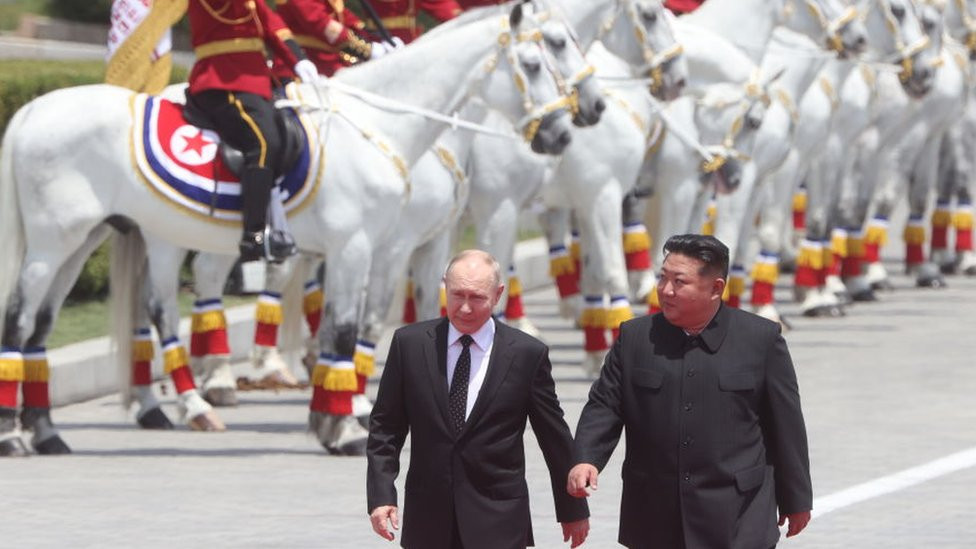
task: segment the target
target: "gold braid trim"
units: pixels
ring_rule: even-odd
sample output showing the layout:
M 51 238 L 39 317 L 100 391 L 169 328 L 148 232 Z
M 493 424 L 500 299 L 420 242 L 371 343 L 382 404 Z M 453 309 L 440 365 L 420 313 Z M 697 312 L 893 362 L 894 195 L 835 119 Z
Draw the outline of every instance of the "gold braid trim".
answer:
M 137 91 L 142 91 L 153 94 L 157 93 L 169 83 L 171 66 L 171 58 L 167 55 L 154 62 L 152 58 L 153 50 L 168 29 L 180 19 L 187 10 L 188 0 L 160 0 L 154 2 L 145 18 L 118 47 L 107 64 L 105 82 Z

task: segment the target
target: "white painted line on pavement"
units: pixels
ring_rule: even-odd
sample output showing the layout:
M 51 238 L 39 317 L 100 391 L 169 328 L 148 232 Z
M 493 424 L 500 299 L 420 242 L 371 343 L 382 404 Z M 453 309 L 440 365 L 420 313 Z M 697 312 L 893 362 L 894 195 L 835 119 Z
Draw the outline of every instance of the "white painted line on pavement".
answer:
M 815 517 L 874 498 L 894 492 L 970 467 L 976 466 L 976 448 L 971 448 L 897 473 L 869 481 L 814 500 L 812 515 Z

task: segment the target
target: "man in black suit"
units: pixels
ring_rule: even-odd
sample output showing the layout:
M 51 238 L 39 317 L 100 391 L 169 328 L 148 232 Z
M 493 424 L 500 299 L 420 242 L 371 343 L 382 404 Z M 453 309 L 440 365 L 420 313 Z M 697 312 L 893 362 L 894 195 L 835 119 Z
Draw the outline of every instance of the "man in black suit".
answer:
M 787 537 L 798 534 L 809 522 L 812 498 L 807 441 L 794 368 L 778 324 L 721 304 L 728 268 L 728 248 L 712 236 L 682 235 L 671 237 L 664 246 L 666 254 L 658 287 L 662 313 L 622 323 L 619 338 L 608 355 L 579 420 L 575 442 L 577 464 L 568 477 L 567 492 L 581 498 L 597 488 L 598 472 L 605 466 L 625 427 L 627 434 L 618 542 L 630 548 L 679 549 L 768 549 L 778 542 L 777 507 L 780 526 L 789 521 Z
M 397 491 L 393 483 L 400 470 L 399 458 L 407 433 L 411 433 L 410 464 L 405 483 L 406 518 L 401 543 L 402 547 L 428 549 L 512 549 L 533 546 L 523 442 L 526 419 L 530 421 L 549 469 L 557 520 L 562 523 L 564 539 L 576 547 L 585 540 L 589 526 L 587 505 L 565 493 L 564 482 L 572 463 L 572 438 L 556 396 L 547 347 L 537 340 L 490 317 L 503 291 L 499 265 L 488 253 L 469 249 L 452 259 L 445 276 L 448 318 L 423 322 L 400 328 L 394 335 L 371 416 L 367 453 L 367 487 L 368 509 L 374 531 L 385 539 L 394 540 L 388 525 L 398 529 Z

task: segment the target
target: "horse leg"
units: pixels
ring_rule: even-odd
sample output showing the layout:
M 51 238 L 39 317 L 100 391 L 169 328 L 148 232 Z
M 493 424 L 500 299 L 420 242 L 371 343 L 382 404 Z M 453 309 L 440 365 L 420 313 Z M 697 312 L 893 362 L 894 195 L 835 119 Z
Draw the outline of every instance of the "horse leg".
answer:
M 325 297 L 323 289 L 324 265 L 320 258 L 308 259 L 312 263 L 306 263 L 306 272 L 310 273 L 306 278 L 303 289 L 302 309 L 309 335 L 305 342 L 305 352 L 302 358 L 302 363 L 306 370 L 309 380 L 319 353 L 318 342 L 318 332 L 321 320 Z
M 306 263 L 311 259 L 291 258 L 279 264 L 267 264 L 265 288 L 259 296 L 256 309 L 254 345 L 251 356 L 252 364 L 257 371 L 261 382 L 289 385 L 297 385 L 297 380 L 286 363 L 279 350 L 279 334 L 283 327 L 286 334 L 296 334 L 300 332 L 300 319 L 297 314 L 297 293 L 300 289 L 295 285 L 302 282 L 302 308 L 305 312 L 305 294 L 303 277 L 298 277 L 298 270 L 307 271 Z M 313 295 L 315 288 L 309 288 L 309 296 Z M 309 297 L 309 306 L 314 298 Z
M 540 217 L 540 224 L 544 230 L 549 246 L 550 276 L 554 279 L 560 299 L 559 307 L 561 316 L 578 320 L 582 310 L 582 300 L 579 287 L 580 271 L 578 250 L 574 259 L 572 249 L 566 247 L 566 238 L 570 233 L 570 210 L 563 208 L 548 208 Z
M 912 176 L 909 180 L 908 195 L 910 218 L 917 219 L 924 218 L 928 203 L 928 198 L 931 192 L 936 186 L 939 152 L 942 140 L 942 135 L 928 137 L 916 160 L 912 170 Z M 923 251 L 923 255 L 915 270 L 917 286 L 922 287 L 940 288 L 946 286 L 946 280 L 938 265 L 930 259 L 925 260 Z M 946 226 L 950 220 L 946 219 Z
M 192 264 L 194 287 L 198 299 L 194 302 L 191 322 L 190 367 L 195 377 L 202 380 L 201 389 L 204 399 L 214 406 L 233 406 L 237 405 L 236 384 L 230 368 L 230 352 L 227 331 L 227 324 L 222 298 L 226 279 L 236 260 L 234 256 L 201 252 L 194 257 Z
M 70 449 L 60 436 L 51 419 L 51 407 L 48 384 L 50 375 L 45 345 L 61 307 L 88 258 L 110 233 L 112 228 L 103 224 L 95 228 L 80 247 L 61 265 L 36 314 L 33 333 L 26 341 L 23 354 L 25 373 L 22 389 L 23 402 L 21 414 L 21 425 L 27 431 L 33 432 L 31 445 L 37 453 L 50 455 L 71 453 Z
M 354 360 L 362 302 L 369 271 L 372 247 L 364 233 L 355 233 L 342 246 L 326 259 L 325 287 L 327 297 L 319 332 L 320 354 L 312 375 L 313 395 L 310 405 L 309 428 L 328 452 L 343 455 L 364 455 L 368 433 L 353 416 L 353 397 L 365 384 L 365 377 L 357 375 Z
M 451 235 L 450 231 L 444 231 L 414 250 L 410 260 L 409 270 L 412 274 L 414 295 L 416 302 L 416 320 L 426 320 L 437 318 L 440 314 L 439 288 L 443 279 L 445 268 L 449 260 L 451 244 Z
M 148 315 L 155 327 L 163 350 L 164 372 L 171 377 L 177 396 L 177 405 L 182 421 L 194 430 L 209 431 L 223 431 L 226 427 L 208 402 L 201 395 L 197 389 L 192 371 L 189 366 L 185 346 L 180 342 L 178 333 L 179 315 L 177 304 L 178 286 L 177 272 L 187 251 L 157 240 L 146 238 L 148 263 L 143 278 L 143 283 L 149 285 Z
M 624 197 L 622 212 L 623 232 L 623 246 L 631 299 L 637 302 L 645 302 L 655 283 L 655 279 L 652 268 L 651 253 L 651 239 L 643 220 L 645 213 L 646 200 L 635 189 Z

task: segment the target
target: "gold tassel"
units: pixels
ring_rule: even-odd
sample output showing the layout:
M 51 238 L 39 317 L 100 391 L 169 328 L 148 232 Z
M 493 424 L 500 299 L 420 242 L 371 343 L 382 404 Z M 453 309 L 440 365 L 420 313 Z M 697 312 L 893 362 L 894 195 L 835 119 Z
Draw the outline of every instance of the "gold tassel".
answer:
M 508 279 L 508 295 L 511 297 L 522 296 L 522 286 L 520 280 L 517 276 L 513 276 Z
M 849 234 L 847 242 L 847 247 L 848 257 L 863 258 L 866 253 L 866 246 L 864 237 L 859 233 L 857 234 Z
M 259 300 L 257 304 L 256 315 L 256 321 L 263 324 L 280 325 L 282 322 L 282 312 L 280 304 L 274 303 L 263 302 Z
M 868 244 L 883 246 L 887 243 L 887 227 L 883 225 L 873 224 L 868 224 L 867 231 L 865 237 L 865 242 Z
M 328 367 L 328 370 L 323 381 L 322 386 L 325 390 L 334 391 L 355 391 L 358 387 L 357 373 L 355 367 L 351 368 L 344 368 Z
M 942 208 L 936 208 L 932 215 L 931 223 L 934 228 L 947 228 L 952 222 L 953 215 L 948 209 Z
M 750 277 L 756 282 L 762 282 L 770 284 L 775 284 L 778 279 L 778 265 L 774 262 L 757 261 L 754 265 L 750 274 Z
M 580 321 L 580 325 L 584 328 L 602 328 L 608 325 L 608 309 L 602 308 L 587 308 L 582 311 Z
M 135 362 L 142 362 L 151 361 L 154 357 L 154 347 L 151 340 L 141 340 L 134 340 L 132 350 L 132 360 Z
M 650 237 L 645 229 L 639 231 L 629 232 L 625 232 L 623 236 L 623 244 L 624 252 L 628 254 L 650 250 L 651 244 Z
M 192 333 L 199 334 L 221 329 L 226 329 L 226 319 L 223 310 L 211 310 L 192 314 L 191 328 Z
M 903 235 L 904 242 L 909 245 L 921 245 L 925 243 L 925 230 L 924 226 L 914 224 L 910 224 L 905 227 Z
M 801 248 L 797 260 L 797 265 L 800 267 L 808 267 L 815 270 L 819 270 L 824 267 L 823 258 L 823 249 L 819 247 L 811 247 L 801 246 Z
M 0 357 L 0 381 L 9 382 L 19 382 L 24 381 L 25 375 L 25 365 L 22 356 L 18 355 L 16 357 L 4 358 Z
M 306 294 L 303 299 L 303 312 L 306 314 L 319 311 L 323 308 L 324 302 L 324 293 L 321 289 L 317 289 Z
M 28 382 L 48 382 L 50 376 L 49 365 L 46 358 L 42 358 L 38 359 L 24 359 L 24 377 L 23 381 Z
M 848 251 L 847 247 L 848 239 L 848 232 L 841 230 L 834 230 L 831 236 L 830 251 L 835 254 L 841 257 L 848 257 Z
M 313 370 L 311 384 L 312 382 L 312 386 L 323 386 L 329 369 L 328 365 L 320 364 L 316 364 Z
M 651 292 L 649 292 L 647 299 L 647 303 L 651 308 L 660 309 L 660 302 L 658 294 L 658 289 L 656 285 L 655 285 Z
M 974 217 L 972 209 L 957 209 L 953 215 L 952 222 L 955 229 L 959 231 L 967 231 L 973 229 Z
M 357 349 L 354 355 L 353 359 L 356 374 L 365 376 L 368 378 L 374 375 L 375 371 L 375 355 L 361 351 Z
M 605 327 L 612 330 L 619 328 L 620 324 L 635 317 L 629 304 L 621 307 L 612 307 L 606 313 L 606 322 Z

